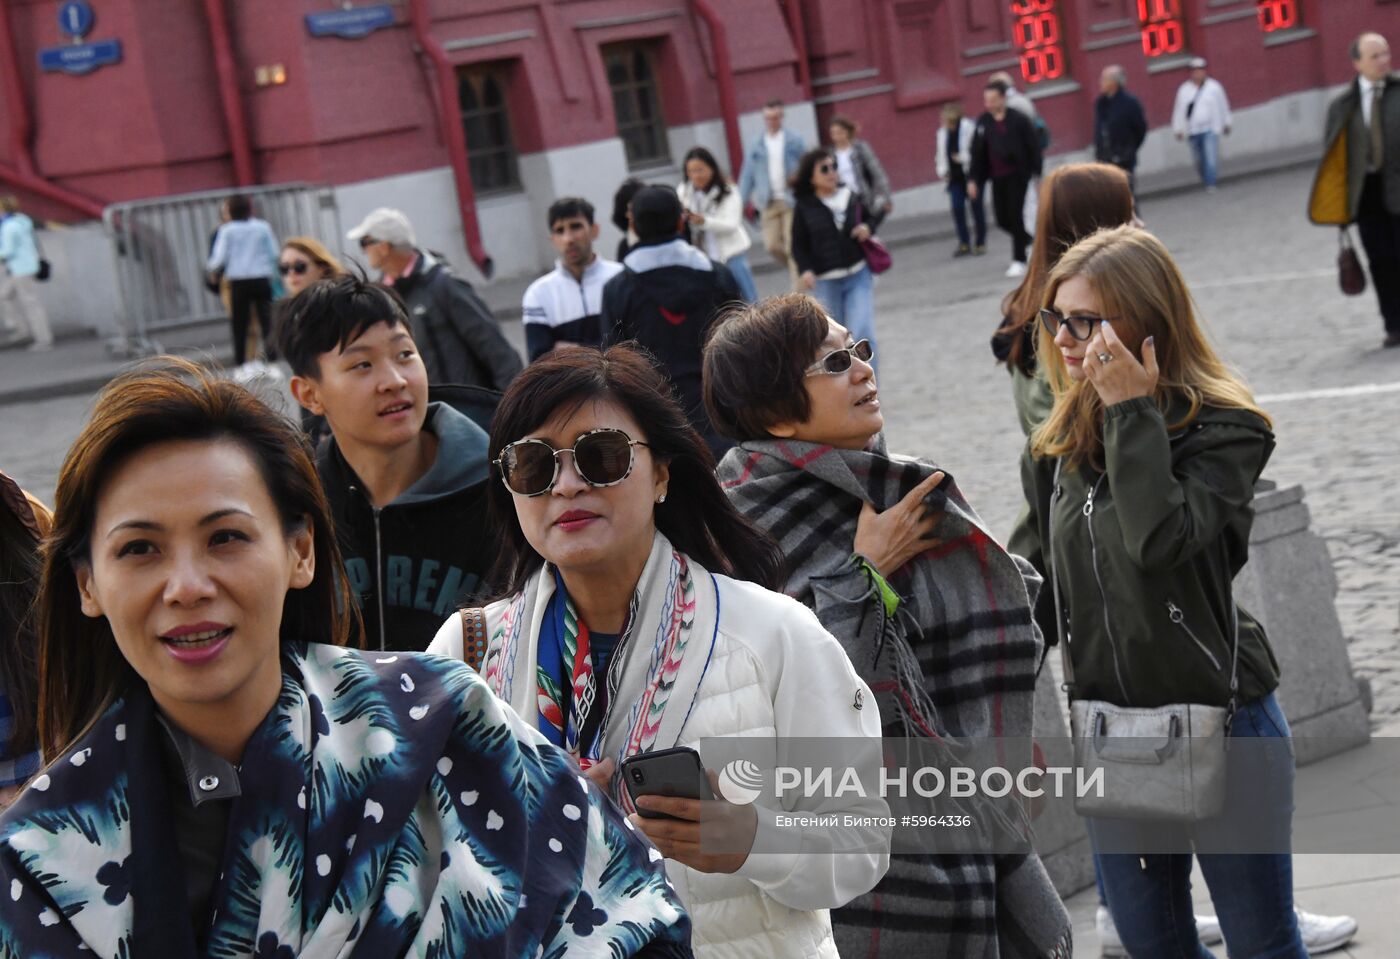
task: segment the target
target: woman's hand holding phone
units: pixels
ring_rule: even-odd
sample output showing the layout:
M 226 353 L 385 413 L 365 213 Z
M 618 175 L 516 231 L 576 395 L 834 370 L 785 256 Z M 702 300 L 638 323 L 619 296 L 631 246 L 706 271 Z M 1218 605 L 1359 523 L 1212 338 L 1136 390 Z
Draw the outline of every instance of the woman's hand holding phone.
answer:
M 634 800 L 638 808 L 672 817 L 656 819 L 634 814 L 629 817 L 633 825 L 644 833 L 665 857 L 705 873 L 734 873 L 744 864 L 752 847 L 757 827 L 757 813 L 752 805 L 738 806 L 723 799 L 703 800 L 643 794 Z M 706 770 L 713 794 L 722 797 L 716 772 Z M 743 852 L 705 852 L 701 845 L 702 828 L 705 836 L 705 848 L 722 850 L 743 850 Z

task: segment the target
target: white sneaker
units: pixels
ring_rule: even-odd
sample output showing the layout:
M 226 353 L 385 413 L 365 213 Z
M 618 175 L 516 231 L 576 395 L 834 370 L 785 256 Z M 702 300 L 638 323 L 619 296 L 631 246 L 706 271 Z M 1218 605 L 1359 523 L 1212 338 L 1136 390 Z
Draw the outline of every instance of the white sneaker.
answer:
M 1026 272 L 1027 268 L 1025 263 L 1020 261 L 1012 261 L 1006 271 L 1005 276 L 1011 278 L 1018 278 L 1023 276 Z
M 1354 937 L 1358 930 L 1358 922 L 1351 916 L 1326 916 L 1311 914 L 1299 908 L 1294 908 L 1302 940 L 1310 955 L 1317 955 L 1338 949 L 1345 945 Z
M 1126 957 L 1128 954 L 1117 931 L 1109 910 L 1101 904 L 1097 909 L 1095 917 L 1095 925 L 1102 956 L 1112 958 L 1117 957 Z M 1218 920 L 1213 916 L 1196 915 L 1195 920 L 1199 939 L 1205 945 L 1209 946 L 1221 943 L 1223 938 Z

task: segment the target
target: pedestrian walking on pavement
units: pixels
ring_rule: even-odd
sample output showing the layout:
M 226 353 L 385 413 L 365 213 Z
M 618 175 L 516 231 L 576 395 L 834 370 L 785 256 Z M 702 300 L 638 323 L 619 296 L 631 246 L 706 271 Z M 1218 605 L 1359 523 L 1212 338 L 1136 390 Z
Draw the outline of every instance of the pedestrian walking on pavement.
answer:
M 245 195 L 235 195 L 226 200 L 229 220 L 218 228 L 206 267 L 207 271 L 228 281 L 230 294 L 230 315 L 235 367 L 240 368 L 251 359 L 258 359 L 254 348 L 250 357 L 249 325 L 256 320 L 264 343 L 270 340 L 272 330 L 271 309 L 274 294 L 272 280 L 278 271 L 279 245 L 269 223 L 253 215 L 252 201 Z M 250 371 L 242 371 L 241 375 L 247 376 Z
M 848 186 L 856 193 L 869 216 L 871 229 L 877 229 L 884 218 L 893 212 L 892 190 L 885 171 L 869 142 L 856 136 L 859 128 L 855 122 L 843 116 L 835 116 L 828 127 L 832 152 L 837 161 L 838 173 L 842 184 Z
M 706 349 L 705 391 L 712 419 L 737 445 L 720 463 L 716 475 L 741 513 L 779 540 L 789 569 L 784 592 L 807 605 L 843 647 L 863 680 L 875 691 L 888 751 L 899 754 L 907 737 L 928 746 L 951 739 L 964 748 L 999 737 L 1028 741 L 1032 731 L 1034 686 L 1042 645 L 1029 606 L 1040 579 L 1028 564 L 1002 549 L 947 474 L 932 463 L 888 452 L 869 343 L 833 321 L 813 298 L 790 294 L 728 315 L 715 330 Z M 950 854 L 893 857 L 882 884 L 831 914 L 841 955 L 896 959 L 913 956 L 1046 957 L 1069 959 L 1072 924 L 1038 856 L 1024 855 Z M 1001 752 L 998 759 L 1014 767 L 1017 758 Z
M 1328 107 L 1324 157 L 1315 180 L 1309 208 L 1312 222 L 1345 226 L 1356 222 L 1367 257 L 1385 328 L 1384 348 L 1400 348 L 1400 73 L 1392 73 L 1390 48 L 1386 39 L 1378 33 L 1364 33 L 1351 43 L 1350 54 L 1357 76 Z
M 1220 816 L 1188 822 L 1086 817 L 1113 925 L 1127 954 L 1137 959 L 1204 954 L 1192 910 L 1190 879 L 1194 849 L 1231 955 L 1307 958 L 1306 920 L 1330 926 L 1316 951 L 1334 948 L 1356 933 L 1354 919 L 1299 916 L 1293 907 L 1291 829 L 1294 765 L 1288 725 L 1275 695 L 1280 670 L 1261 624 L 1233 601 L 1232 582 L 1247 558 L 1254 486 L 1275 445 L 1270 420 L 1213 349 L 1196 319 L 1189 291 L 1165 246 L 1145 230 L 1126 226 L 1097 231 L 1065 253 L 1047 280 L 1038 355 L 1055 394 L 1051 414 L 1033 433 L 1021 469 L 1028 506 L 1008 546 L 1031 561 L 1046 579 L 1036 613 L 1044 635 L 1059 640 L 1071 705 L 1095 700 L 1112 707 L 1171 710 L 1174 703 L 1222 707 L 1229 718 L 1222 734 L 1240 745 L 1226 752 L 1224 808 Z M 1101 725 L 1074 736 L 1124 736 Z
M 633 196 L 647 184 L 636 177 L 629 177 L 620 184 L 614 195 L 611 221 L 622 234 L 617 247 L 616 261 L 621 262 L 636 244 L 637 237 L 631 223 L 630 203 Z
M 329 508 L 310 458 L 293 425 L 242 387 L 169 357 L 164 365 L 121 376 L 99 398 L 58 479 L 56 521 L 38 595 L 40 736 L 49 765 L 0 819 L 0 888 L 5 889 L 4 952 L 25 956 L 294 955 L 472 955 L 519 949 L 528 954 L 689 957 L 689 923 L 653 852 L 560 750 L 543 743 L 462 664 L 417 653 L 373 654 L 347 648 L 353 606 Z
M 971 150 L 971 169 L 967 195 L 975 201 L 982 195 L 988 182 L 992 183 L 994 216 L 999 227 L 1012 238 L 1012 258 L 1006 274 L 1009 278 L 1025 275 L 1027 249 L 1031 240 L 1024 221 L 1025 194 L 1032 179 L 1040 174 L 1043 158 L 1033 124 L 1024 114 L 1008 108 L 1005 83 L 990 80 L 984 89 L 984 103 L 986 110 L 978 120 Z
M 1228 98 L 1223 86 L 1216 80 L 1208 76 L 1208 64 L 1204 58 L 1196 57 L 1190 61 L 1191 75 L 1178 89 L 1171 123 L 1177 140 L 1188 139 L 1199 175 L 1207 192 L 1214 192 L 1217 187 L 1220 139 L 1231 132 L 1232 118 Z
M 811 291 L 830 316 L 860 339 L 876 347 L 874 281 L 862 244 L 874 235 L 863 204 L 853 190 L 840 184 L 835 158 L 831 151 L 821 147 L 804 154 L 793 182 L 796 204 L 793 226 L 792 247 L 805 291 Z
M 686 179 L 676 189 L 685 209 L 692 240 L 711 260 L 724 264 L 733 275 L 746 302 L 757 302 L 758 296 L 748 256 L 751 240 L 743 219 L 743 205 L 735 186 L 725 179 L 713 154 L 705 147 L 693 147 L 686 155 L 682 164 Z
M 1127 90 L 1125 72 L 1120 65 L 1109 65 L 1102 70 L 1094 111 L 1096 160 L 1118 166 L 1127 172 L 1130 185 L 1136 198 L 1135 172 L 1139 151 L 1147 135 L 1148 125 L 1141 101 Z
M 643 188 L 631 200 L 632 219 L 640 241 L 624 260 L 624 269 L 605 284 L 602 296 L 602 323 L 605 347 L 633 340 L 652 355 L 665 375 L 678 402 L 717 458 L 729 446 L 713 429 L 704 410 L 701 391 L 702 348 L 712 324 L 725 307 L 740 302 L 743 296 L 732 274 L 723 264 L 713 261 L 684 239 L 686 213 L 674 188 L 660 185 Z
M 969 173 L 971 162 L 970 150 L 976 128 L 972 120 L 964 116 L 962 106 L 954 100 L 944 104 L 941 111 L 942 123 L 936 135 L 935 169 L 938 177 L 945 181 L 950 200 L 950 207 L 959 242 L 954 257 L 985 254 L 986 232 L 985 204 L 980 194 L 975 200 L 968 197 Z M 967 217 L 970 206 L 975 234 L 969 232 Z
M 784 107 L 782 101 L 774 99 L 766 103 L 763 109 L 764 131 L 751 145 L 742 165 L 738 189 L 746 214 L 752 209 L 760 215 L 765 246 L 772 257 L 789 272 L 792 289 L 798 289 L 798 268 L 790 253 L 794 198 L 789 183 L 806 148 L 801 137 L 784 126 Z
M 38 649 L 33 617 L 33 601 L 39 587 L 41 567 L 40 544 L 52 527 L 52 513 L 4 473 L 0 471 L 0 811 L 4 810 L 42 765 L 38 736 Z
M 737 512 L 716 481 L 712 457 L 669 392 L 660 371 L 639 351 L 620 345 L 604 352 L 576 347 L 551 353 L 526 369 L 503 398 L 491 429 L 490 456 L 500 471 L 487 488 L 492 527 L 500 531 L 498 562 L 490 579 L 504 588 L 502 597 L 479 610 L 446 621 L 429 651 L 461 659 L 481 636 L 486 684 L 547 740 L 564 749 L 627 811 L 665 812 L 676 819 L 631 818 L 667 859 L 666 874 L 691 912 L 698 959 L 838 959 L 828 912 L 873 887 L 888 866 L 887 846 L 868 829 L 789 828 L 752 803 L 650 796 L 635 801 L 621 779 L 621 762 L 637 754 L 677 747 L 699 747 L 712 737 L 755 737 L 781 743 L 797 736 L 843 742 L 853 773 L 876 775 L 880 765 L 880 720 L 869 690 L 838 644 L 803 605 L 780 593 L 782 558 L 775 543 Z M 836 798 L 783 796 L 784 812 L 859 817 L 887 807 L 882 797 L 844 793 Z
M 1059 166 L 1044 178 L 1039 220 L 1026 274 L 1019 286 L 1004 298 L 1001 305 L 1003 318 L 992 340 L 992 351 L 998 361 L 1006 365 L 1012 379 L 1012 393 L 1020 426 L 1027 436 L 1049 413 L 1054 401 L 1036 358 L 1040 311 L 1047 279 L 1065 251 L 1098 229 L 1129 224 L 1134 220 L 1133 201 L 1126 174 L 1119 168 L 1099 162 Z
M 527 287 L 522 300 L 522 315 L 528 360 L 532 362 L 551 350 L 564 346 L 578 345 L 596 347 L 603 341 L 602 293 L 605 283 L 624 269 L 619 262 L 607 259 L 594 251 L 599 232 L 593 205 L 583 198 L 565 197 L 553 201 L 547 212 L 551 242 L 559 256 L 552 271 L 538 278 Z
M 1008 71 L 995 71 L 987 76 L 988 81 L 1000 81 L 1007 85 L 1007 105 L 1009 109 L 1020 112 L 1030 119 L 1035 128 L 1042 155 L 1049 147 L 1050 136 L 1048 127 L 1036 108 L 1032 99 L 1015 87 L 1012 75 Z M 1025 229 L 1033 235 L 1038 214 L 1040 176 L 1033 177 L 1027 189 L 1025 203 L 1023 208 Z
M 506 339 L 490 310 L 466 280 L 456 275 L 439 255 L 418 247 L 412 224 L 400 210 L 380 207 L 368 214 L 346 237 L 358 244 L 371 268 L 380 272 L 384 283 L 392 287 L 404 301 L 410 316 L 413 336 L 427 369 L 430 383 L 482 386 L 502 392 L 523 366 L 519 355 Z
M 0 347 L 30 341 L 30 350 L 43 351 L 53 348 L 53 336 L 47 315 L 37 291 L 41 262 L 33 221 L 21 211 L 18 199 L 12 195 L 0 196 L 0 260 L 5 270 L 0 276 Z

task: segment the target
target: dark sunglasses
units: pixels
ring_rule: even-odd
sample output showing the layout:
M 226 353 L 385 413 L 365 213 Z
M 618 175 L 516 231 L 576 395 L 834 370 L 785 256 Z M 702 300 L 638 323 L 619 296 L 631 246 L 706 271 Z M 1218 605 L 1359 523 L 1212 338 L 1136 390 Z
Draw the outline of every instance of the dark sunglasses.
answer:
M 595 488 L 614 486 L 624 481 L 630 474 L 634 461 L 634 446 L 648 446 L 646 442 L 633 440 L 622 429 L 600 428 L 583 433 L 576 439 L 573 449 L 556 449 L 542 439 L 521 439 L 505 446 L 493 464 L 499 468 L 504 483 L 511 492 L 530 498 L 548 493 L 557 482 L 560 474 L 560 453 L 571 452 L 575 470 L 584 482 Z
M 280 274 L 284 276 L 293 273 L 297 275 L 302 275 L 308 272 L 310 264 L 304 261 L 299 261 L 294 263 L 279 263 L 278 267 Z
M 379 240 L 366 236 L 359 239 L 359 247 L 363 250 L 379 242 Z
M 862 339 L 851 346 L 829 352 L 805 370 L 805 376 L 822 375 L 838 375 L 848 372 L 853 364 L 852 356 L 868 363 L 873 357 L 873 349 L 868 339 Z
M 1105 318 L 1089 315 L 1076 315 L 1067 317 L 1049 308 L 1039 310 L 1039 315 L 1044 328 L 1053 338 L 1062 326 L 1068 327 L 1071 336 L 1078 341 L 1088 341 L 1093 334 L 1095 326 L 1105 321 Z
M 834 171 L 836 168 L 835 164 L 829 162 L 825 162 L 820 164 L 815 168 L 817 173 L 826 174 Z

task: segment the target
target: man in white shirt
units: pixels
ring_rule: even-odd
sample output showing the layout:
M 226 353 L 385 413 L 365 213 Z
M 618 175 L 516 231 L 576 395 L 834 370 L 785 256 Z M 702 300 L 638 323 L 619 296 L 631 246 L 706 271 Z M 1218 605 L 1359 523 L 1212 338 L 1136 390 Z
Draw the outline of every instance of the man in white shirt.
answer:
M 752 145 L 745 157 L 739 181 L 739 193 L 743 203 L 761 212 L 765 247 L 778 263 L 788 268 L 793 291 L 799 290 L 797 268 L 790 255 L 790 242 L 793 213 L 793 198 L 789 182 L 805 149 L 805 144 L 800 136 L 784 128 L 784 109 L 781 100 L 771 100 L 763 107 L 764 133 Z
M 1223 86 L 1207 74 L 1207 60 L 1197 57 L 1190 61 L 1190 76 L 1178 89 L 1174 108 L 1172 124 L 1177 140 L 1189 139 L 1198 172 L 1208 194 L 1216 190 L 1220 136 L 1230 134 L 1232 122 L 1229 102 Z
M 593 205 L 583 198 L 565 197 L 555 201 L 548 210 L 551 241 L 559 256 L 554 270 L 531 283 L 523 296 L 522 311 L 528 360 L 532 362 L 557 347 L 568 345 L 599 346 L 603 333 L 600 316 L 603 285 L 623 269 L 621 264 L 597 255 L 593 245 L 600 234 Z

